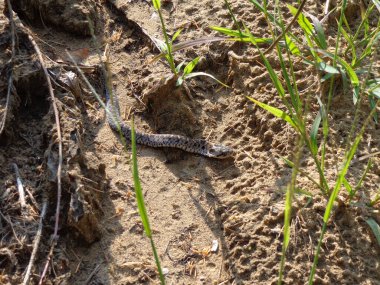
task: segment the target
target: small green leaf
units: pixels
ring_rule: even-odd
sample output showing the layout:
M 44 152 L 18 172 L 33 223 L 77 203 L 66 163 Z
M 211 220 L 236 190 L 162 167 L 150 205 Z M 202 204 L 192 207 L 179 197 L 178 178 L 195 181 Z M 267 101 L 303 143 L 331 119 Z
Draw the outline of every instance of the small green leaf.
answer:
M 154 8 L 158 11 L 160 9 L 161 5 L 161 4 L 160 0 L 152 0 Z
M 379 246 L 380 246 L 380 227 L 374 219 L 370 218 L 366 220 L 367 223 L 370 227 L 377 241 Z
M 298 131 L 298 129 L 292 118 L 286 113 L 281 110 L 266 104 L 258 101 L 252 98 L 247 96 L 247 98 L 256 104 L 260 107 L 269 112 L 273 115 L 277 117 L 282 119 L 291 125 L 294 129 Z
M 307 35 L 312 36 L 313 34 L 313 27 L 309 20 L 307 19 L 303 13 L 300 13 L 300 14 L 298 17 L 297 21 L 302 29 Z M 288 3 L 288 8 L 294 17 L 297 13 L 298 9 L 289 4 Z
M 186 75 L 190 74 L 193 70 L 197 64 L 200 58 L 199 56 L 198 56 L 185 66 L 184 71 L 184 77 L 186 77 Z

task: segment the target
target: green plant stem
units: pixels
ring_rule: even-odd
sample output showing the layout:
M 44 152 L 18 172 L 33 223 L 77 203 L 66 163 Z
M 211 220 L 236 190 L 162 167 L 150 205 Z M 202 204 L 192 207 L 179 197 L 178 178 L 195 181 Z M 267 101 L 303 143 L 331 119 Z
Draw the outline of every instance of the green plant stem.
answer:
M 159 16 L 163 32 L 165 40 L 167 51 L 168 61 L 171 69 L 174 74 L 177 75 L 177 71 L 176 70 L 173 56 L 172 51 L 172 44 L 169 40 L 166 29 L 161 9 L 156 10 L 158 11 Z
M 224 1 L 226 5 L 230 15 L 235 25 L 238 30 L 240 38 L 242 39 L 243 38 L 243 34 L 241 30 L 241 27 L 235 16 L 229 3 L 228 0 L 226 0 Z
M 279 277 L 277 285 L 281 285 L 282 283 L 283 274 L 285 265 L 287 248 L 290 240 L 290 225 L 291 219 L 292 201 L 294 194 L 295 187 L 298 173 L 297 169 L 299 168 L 300 159 L 301 157 L 301 153 L 303 142 L 302 138 L 299 136 L 297 136 L 297 141 L 296 145 L 297 147 L 297 151 L 295 155 L 295 167 L 292 172 L 291 180 L 287 188 L 286 198 L 285 202 L 284 219 L 284 239 L 282 245 L 282 254 L 280 264 Z
M 326 231 L 327 225 L 326 223 L 323 223 L 322 230 L 318 243 L 315 255 L 314 256 L 313 265 L 310 274 L 308 282 L 309 285 L 311 285 L 313 284 L 313 280 L 315 275 L 316 267 L 318 263 L 319 256 L 322 243 L 323 237 Z
M 326 148 L 328 136 L 328 126 L 329 124 L 327 115 L 322 117 L 322 119 L 323 129 L 327 131 L 323 133 L 323 137 L 321 155 L 321 162 L 320 169 L 321 167 L 321 172 L 324 173 L 325 168 L 325 164 Z M 339 46 L 339 41 L 341 34 L 341 29 L 344 15 L 344 11 L 346 7 L 347 1 L 348 0 L 343 0 L 338 26 L 338 30 L 335 49 L 334 53 L 333 62 L 333 67 L 336 68 L 337 64 L 337 58 Z M 330 113 L 329 112 L 332 100 L 333 88 L 335 81 L 335 77 L 333 74 L 330 79 L 330 83 L 329 87 L 328 98 L 326 109 L 326 114 Z

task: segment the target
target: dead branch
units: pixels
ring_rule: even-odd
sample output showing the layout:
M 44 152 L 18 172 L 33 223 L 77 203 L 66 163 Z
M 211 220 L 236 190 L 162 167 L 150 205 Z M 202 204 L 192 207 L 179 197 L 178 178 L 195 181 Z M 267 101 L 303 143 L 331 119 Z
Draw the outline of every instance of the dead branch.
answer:
M 26 272 L 24 279 L 22 284 L 25 285 L 29 284 L 29 281 L 31 272 L 36 256 L 36 254 L 38 250 L 40 240 L 42 235 L 43 221 L 46 214 L 47 205 L 48 203 L 47 199 L 44 199 L 40 216 L 39 227 L 38 225 L 38 230 L 34 239 L 33 244 L 33 249 L 28 266 Z
M 11 93 L 13 85 L 13 71 L 14 59 L 16 54 L 15 47 L 15 27 L 13 17 L 13 11 L 10 2 L 10 0 L 7 0 L 7 2 L 9 13 L 9 17 L 11 33 L 11 50 L 12 50 L 10 62 L 10 68 L 8 78 L 8 85 L 7 90 L 6 103 L 3 117 L 0 126 L 0 135 L 2 134 L 5 128 L 6 120 L 9 108 L 10 100 Z

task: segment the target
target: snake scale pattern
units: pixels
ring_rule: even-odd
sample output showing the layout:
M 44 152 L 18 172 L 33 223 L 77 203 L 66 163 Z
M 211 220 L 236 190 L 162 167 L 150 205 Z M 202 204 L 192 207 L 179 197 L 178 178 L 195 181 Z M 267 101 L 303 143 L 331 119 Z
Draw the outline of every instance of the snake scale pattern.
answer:
M 199 154 L 206 157 L 221 159 L 229 157 L 233 154 L 233 150 L 229 147 L 217 144 L 213 144 L 204 139 L 192 139 L 184 136 L 169 134 L 153 134 L 143 133 L 136 130 L 136 142 L 139 144 L 157 148 L 162 147 L 177 148 L 185 151 L 191 153 Z M 107 121 L 111 129 L 117 133 L 119 132 L 118 124 L 122 134 L 127 141 L 131 141 L 131 128 L 122 121 L 120 115 L 120 110 L 118 100 L 114 91 L 111 97 L 107 88 L 105 88 L 106 106 L 108 110 L 106 114 Z

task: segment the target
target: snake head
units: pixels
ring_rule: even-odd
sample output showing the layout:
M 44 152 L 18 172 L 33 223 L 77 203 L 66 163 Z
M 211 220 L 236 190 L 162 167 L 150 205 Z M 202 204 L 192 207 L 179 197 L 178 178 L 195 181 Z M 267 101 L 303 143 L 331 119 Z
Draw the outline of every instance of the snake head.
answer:
M 207 150 L 207 156 L 212 158 L 221 159 L 227 158 L 232 156 L 234 152 L 233 152 L 232 148 L 222 145 L 210 145 Z

